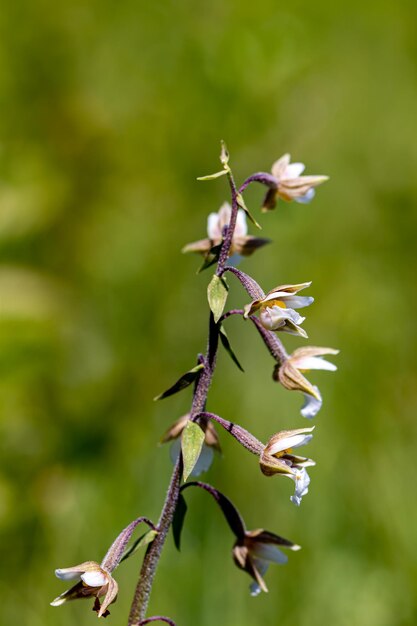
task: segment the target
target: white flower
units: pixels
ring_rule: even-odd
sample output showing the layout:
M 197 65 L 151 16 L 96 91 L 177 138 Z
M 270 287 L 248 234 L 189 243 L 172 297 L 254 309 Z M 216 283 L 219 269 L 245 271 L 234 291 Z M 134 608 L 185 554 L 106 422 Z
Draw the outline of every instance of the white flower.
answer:
M 116 600 L 118 592 L 118 586 L 115 580 L 110 573 L 97 563 L 93 561 L 89 561 L 73 567 L 60 569 L 55 570 L 56 576 L 62 580 L 66 581 L 71 580 L 79 580 L 75 585 L 56 598 L 51 602 L 51 606 L 57 607 L 68 601 L 82 598 L 95 597 L 94 610 L 98 612 L 98 617 L 105 617 L 108 613 L 108 606 Z M 100 606 L 99 597 L 105 596 L 102 604 Z
M 264 328 L 271 331 L 283 331 L 292 334 L 307 337 L 307 333 L 299 325 L 306 319 L 297 313 L 295 309 L 302 308 L 311 305 L 315 298 L 308 296 L 296 296 L 298 292 L 310 286 L 312 282 L 307 282 L 302 284 L 292 285 L 285 285 L 279 286 L 270 291 L 267 295 L 260 299 L 256 300 L 245 306 L 245 312 L 244 316 L 247 317 L 257 311 L 259 311 L 259 319 Z
M 297 456 L 293 454 L 293 449 L 307 444 L 312 439 L 314 427 L 287 431 L 282 431 L 276 434 L 269 440 L 260 456 L 260 466 L 263 473 L 268 476 L 276 474 L 281 474 L 288 477 L 294 481 L 295 485 L 295 494 L 289 499 L 297 505 L 299 505 L 302 497 L 308 492 L 308 487 L 310 479 L 305 469 L 306 467 L 315 465 L 314 461 L 308 458 Z
M 279 381 L 282 385 L 288 389 L 301 391 L 304 395 L 304 403 L 300 413 L 305 417 L 312 418 L 318 413 L 322 405 L 322 398 L 319 390 L 317 386 L 313 385 L 305 378 L 301 372 L 312 370 L 317 370 L 336 371 L 337 367 L 332 363 L 322 358 L 326 354 L 336 355 L 340 351 L 329 348 L 307 347 L 296 349 L 281 366 L 277 366 L 274 372 L 274 379 Z
M 278 197 L 288 202 L 294 200 L 299 203 L 307 203 L 311 201 L 315 194 L 314 186 L 315 187 L 328 180 L 328 176 L 301 176 L 305 168 L 304 163 L 290 163 L 290 155 L 286 154 L 273 164 L 272 169 L 272 175 L 275 179 L 275 185 L 269 189 L 264 200 L 263 209 L 267 211 L 273 209 L 276 205 Z
M 213 248 L 219 247 L 223 240 L 224 228 L 229 225 L 232 211 L 230 204 L 225 202 L 216 214 L 215 212 L 209 214 L 207 222 L 207 229 L 208 239 L 201 240 L 188 244 L 183 248 L 183 252 L 196 252 L 207 256 L 212 252 Z M 249 256 L 257 249 L 268 243 L 270 239 L 255 237 L 247 234 L 248 231 L 245 212 L 241 209 L 238 209 L 235 228 L 233 235 L 232 242 L 229 254 L 229 264 L 238 262 L 241 256 Z

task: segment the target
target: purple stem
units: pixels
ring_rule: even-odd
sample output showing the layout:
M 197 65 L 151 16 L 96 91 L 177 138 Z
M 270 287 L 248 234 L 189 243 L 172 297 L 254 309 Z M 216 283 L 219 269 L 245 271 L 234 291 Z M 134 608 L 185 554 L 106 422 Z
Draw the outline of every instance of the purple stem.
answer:
M 148 618 L 147 618 L 139 622 L 134 626 L 144 626 L 147 624 L 158 621 L 167 623 L 171 626 L 176 626 L 174 621 L 166 617 L 162 616 L 153 616 Z
M 226 271 L 233 273 L 237 277 L 248 294 L 253 300 L 259 300 L 264 298 L 265 294 L 259 284 L 252 278 L 248 275 L 242 271 L 233 266 L 229 266 L 229 265 L 224 268 L 223 273 L 228 272 Z
M 253 182 L 257 182 L 265 185 L 270 188 L 276 188 L 278 183 L 277 179 L 271 174 L 264 172 L 257 172 L 252 175 L 245 180 L 239 189 L 239 193 L 243 193 L 244 190 Z
M 232 173 L 229 169 L 228 174 L 228 178 L 231 191 L 232 208 L 230 221 L 227 227 L 227 231 L 225 236 L 223 242 L 216 271 L 216 275 L 220 277 L 222 274 L 227 261 L 232 243 L 233 235 L 235 229 L 237 216 L 239 207 L 237 201 L 237 197 L 238 193 Z
M 271 354 L 276 361 L 280 364 L 284 362 L 288 359 L 288 355 L 282 343 L 278 338 L 274 332 L 266 330 L 256 316 L 252 315 L 248 317 L 254 324 L 268 349 Z
M 201 418 L 214 420 L 218 423 L 228 432 L 244 447 L 252 453 L 258 456 L 261 454 L 265 446 L 255 437 L 249 432 L 242 427 L 223 418 L 215 414 L 208 412 L 202 412 L 197 415 L 196 418 Z
M 156 526 L 146 517 L 139 517 L 130 524 L 123 530 L 112 544 L 102 561 L 101 566 L 105 571 L 111 572 L 119 565 L 126 547 L 136 527 L 141 523 L 145 523 L 153 530 L 157 530 Z
M 238 539 L 245 536 L 246 527 L 242 517 L 237 509 L 231 501 L 219 491 L 210 485 L 200 481 L 193 481 L 185 483 L 181 488 L 181 492 L 190 487 L 195 486 L 206 490 L 215 499 L 222 511 L 230 528 Z
M 171 525 L 178 500 L 182 470 L 182 459 L 180 455 L 173 472 L 170 484 L 158 524 L 158 533 L 153 542 L 149 544 L 144 558 L 129 615 L 128 626 L 133 626 L 145 619 L 155 573 L 166 538 L 169 529 Z M 220 325 L 215 323 L 213 316 L 210 312 L 207 351 L 205 359 L 205 367 L 199 377 L 194 391 L 190 416 L 190 420 L 204 410 L 216 363 L 216 358 L 219 341 L 219 331 Z M 221 249 L 215 275 L 221 276 L 229 255 L 238 212 L 237 191 L 232 174 L 229 170 L 228 176 L 232 199 L 232 208 L 231 217 Z
M 158 524 L 158 533 L 152 543 L 150 543 L 145 554 L 129 615 L 128 625 L 132 626 L 144 620 L 151 593 L 153 581 L 158 563 L 167 534 L 172 522 L 178 498 L 182 471 L 182 457 L 180 455 L 175 465 L 165 501 Z

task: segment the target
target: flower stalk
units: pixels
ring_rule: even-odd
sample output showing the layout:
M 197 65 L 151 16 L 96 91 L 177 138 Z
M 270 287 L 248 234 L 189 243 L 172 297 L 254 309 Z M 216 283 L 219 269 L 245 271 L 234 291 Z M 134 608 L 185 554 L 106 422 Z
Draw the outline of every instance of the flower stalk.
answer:
M 209 180 L 225 176 L 229 183 L 231 204 L 224 203 L 218 212 L 209 214 L 207 233 L 209 237 L 184 246 L 183 252 L 198 252 L 205 256 L 200 272 L 216 264 L 215 272 L 208 286 L 207 295 L 210 308 L 206 352 L 197 356 L 197 363 L 154 400 L 163 400 L 193 384 L 194 388 L 189 412 L 177 419 L 165 433 L 160 442 L 174 442 L 171 451 L 174 467 L 164 503 L 156 526 L 146 517 L 137 518 L 123 530 L 110 547 L 102 562 L 86 561 L 75 567 L 56 570 L 57 576 L 65 580 L 76 578 L 78 582 L 51 603 L 55 607 L 71 599 L 91 597 L 99 618 L 109 615 L 108 607 L 117 600 L 118 586 L 112 575 L 114 569 L 143 545 L 147 546 L 140 569 L 128 620 L 128 626 L 144 626 L 158 621 L 175 626 L 171 619 L 161 615 L 147 616 L 154 578 L 169 530 L 172 526 L 175 544 L 179 550 L 181 532 L 187 508 L 183 492 L 190 487 L 196 486 L 208 492 L 218 504 L 235 538 L 232 553 L 235 564 L 252 578 L 250 589 L 253 596 L 268 591 L 264 577 L 270 563 L 286 563 L 287 557 L 281 548 L 297 551 L 300 546 L 265 529 L 247 530 L 242 517 L 231 500 L 211 485 L 198 481 L 188 481 L 188 476 L 195 476 L 208 469 L 215 450 L 221 451 L 215 424 L 219 425 L 248 451 L 258 457 L 260 470 L 265 476 L 284 475 L 294 481 L 296 493 L 289 499 L 297 505 L 307 493 L 310 480 L 305 468 L 316 465 L 312 459 L 296 455 L 293 451 L 311 441 L 313 428 L 305 428 L 279 431 L 264 444 L 251 433 L 238 424 L 205 409 L 216 366 L 219 344 L 223 346 L 239 369 L 243 369 L 231 346 L 223 324 L 233 314 L 252 322 L 274 361 L 273 379 L 289 390 L 299 390 L 305 395 L 306 403 L 301 412 L 304 417 L 313 417 L 322 405 L 320 391 L 304 377 L 302 372 L 312 369 L 335 370 L 335 366 L 321 357 L 338 353 L 330 348 L 305 347 L 288 354 L 277 333 L 289 333 L 304 338 L 308 335 L 300 325 L 306 320 L 294 310 L 309 306 L 313 301 L 312 296 L 298 296 L 298 292 L 310 286 L 310 282 L 280 285 L 266 294 L 255 279 L 234 266 L 241 256 L 249 256 L 270 241 L 247 234 L 246 217 L 259 226 L 247 209 L 242 193 L 254 181 L 268 188 L 263 208 L 271 211 L 279 199 L 304 203 L 312 199 L 315 187 L 327 179 L 322 176 L 301 176 L 305 165 L 291 162 L 286 154 L 273 165 L 272 174 L 258 172 L 246 179 L 239 189 L 236 185 L 226 148 L 223 143 L 220 160 L 224 169 L 199 180 Z M 224 311 L 229 289 L 225 276 L 228 272 L 235 276 L 252 300 L 243 307 Z M 143 522 L 151 529 L 127 548 L 135 528 Z

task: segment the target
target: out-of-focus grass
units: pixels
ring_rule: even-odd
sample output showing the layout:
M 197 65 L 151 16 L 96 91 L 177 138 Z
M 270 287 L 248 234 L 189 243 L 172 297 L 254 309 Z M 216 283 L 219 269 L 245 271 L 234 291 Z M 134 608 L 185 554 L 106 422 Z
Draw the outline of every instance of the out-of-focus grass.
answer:
M 94 616 L 82 602 L 53 610 L 47 603 L 64 588 L 53 576 L 54 568 L 101 557 L 118 531 L 139 514 L 157 518 L 170 472 L 168 452 L 155 446 L 165 428 L 189 407 L 189 392 L 155 405 L 152 398 L 195 362 L 195 353 L 204 349 L 207 313 L 205 294 L 209 274 L 194 276 L 199 260 L 178 254 L 183 244 L 204 236 L 206 215 L 226 198 L 225 180 L 197 184 L 196 177 L 216 170 L 220 138 L 227 140 L 237 178 L 268 166 L 286 150 L 307 163 L 308 172 L 332 176 L 310 207 L 280 204 L 275 213 L 261 217 L 263 233 L 275 242 L 241 265 L 268 289 L 280 282 L 313 280 L 314 303 L 305 322 L 312 344 L 340 347 L 338 375 L 316 374 L 325 400 L 310 453 L 316 460 L 310 491 L 299 510 L 289 503 L 290 481 L 263 478 L 253 458 L 222 436 L 224 454 L 206 478 L 235 499 L 250 527 L 266 527 L 304 545 L 302 551 L 268 573 L 269 595 L 252 599 L 246 590 L 250 579 L 233 566 L 230 555 L 232 538 L 213 502 L 203 493 L 188 494 L 189 512 L 180 555 L 169 542 L 159 569 L 152 600 L 153 611 L 169 614 L 181 625 L 251 626 L 255 624 L 365 626 L 410 626 L 416 622 L 417 540 L 414 460 L 416 441 L 415 283 L 416 181 L 416 10 L 412 1 L 332 4 L 322 0 L 279 6 L 273 0 L 196 3 L 93 2 L 18 2 L 3 3 L 0 19 L 0 441 L 1 452 L 0 499 L 2 622 L 40 626 L 90 623 Z M 241 375 L 223 354 L 208 406 L 266 438 L 276 430 L 307 425 L 299 415 L 300 398 L 271 383 L 271 361 L 249 326 L 232 319 L 227 330 L 247 372 Z M 140 561 L 137 556 L 119 570 L 120 596 L 109 620 L 124 624 Z M 246 197 L 252 209 L 259 205 L 262 190 L 253 188 Z M 233 284 L 232 302 L 245 304 L 244 293 Z

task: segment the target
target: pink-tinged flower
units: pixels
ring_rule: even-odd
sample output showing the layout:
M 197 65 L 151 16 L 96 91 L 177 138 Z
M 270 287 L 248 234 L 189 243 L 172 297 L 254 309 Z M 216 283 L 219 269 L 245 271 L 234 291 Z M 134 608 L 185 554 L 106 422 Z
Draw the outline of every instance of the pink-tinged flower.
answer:
M 310 428 L 282 431 L 276 434 L 269 440 L 260 456 L 260 466 L 263 473 L 268 476 L 279 474 L 286 476 L 293 480 L 295 484 L 295 494 L 290 498 L 293 503 L 299 506 L 301 502 L 302 497 L 308 493 L 308 488 L 310 481 L 309 476 L 305 468 L 310 466 L 314 466 L 315 462 L 311 459 L 293 454 L 293 449 L 307 444 L 313 437 L 312 433 L 314 427 Z
M 319 185 L 328 180 L 328 176 L 301 176 L 306 166 L 302 163 L 290 163 L 290 155 L 286 154 L 273 164 L 272 169 L 272 175 L 275 180 L 275 185 L 271 186 L 265 197 L 263 205 L 263 210 L 268 211 L 275 208 L 277 200 L 280 198 L 289 202 L 293 200 L 299 203 L 309 203 L 315 194 L 314 188 Z
M 274 379 L 278 381 L 287 389 L 301 391 L 304 395 L 305 401 L 300 413 L 307 418 L 313 418 L 321 408 L 322 400 L 319 389 L 313 385 L 301 373 L 310 370 L 320 370 L 334 371 L 338 368 L 334 364 L 322 358 L 325 355 L 336 355 L 339 351 L 331 348 L 309 347 L 304 347 L 296 350 L 281 365 L 276 367 L 274 371 Z
M 251 595 L 256 596 L 262 591 L 268 592 L 264 577 L 270 563 L 274 563 L 283 564 L 287 562 L 288 558 L 278 546 L 295 551 L 299 550 L 300 546 L 268 531 L 261 529 L 245 531 L 244 535 L 237 540 L 233 549 L 233 557 L 236 565 L 241 569 L 245 571 L 252 577 L 254 581 L 250 586 Z
M 205 438 L 199 458 L 191 473 L 192 476 L 198 476 L 209 469 L 213 461 L 214 454 L 214 450 L 221 452 L 220 444 L 217 432 L 213 424 L 209 421 L 204 421 L 201 426 L 205 433 Z M 161 443 L 173 442 L 171 446 L 170 453 L 174 465 L 181 451 L 181 435 L 190 417 L 190 414 L 186 414 L 173 423 L 165 433 L 161 439 Z
M 314 301 L 314 297 L 296 296 L 298 292 L 310 286 L 312 282 L 301 283 L 303 284 L 291 285 L 285 285 L 279 286 L 270 291 L 264 298 L 258 299 L 245 306 L 245 318 L 258 311 L 259 319 L 264 328 L 271 331 L 283 331 L 294 335 L 298 335 L 306 338 L 307 334 L 300 324 L 306 319 L 297 313 L 296 309 L 302 308 L 310 305 Z
M 115 580 L 110 573 L 97 563 L 93 561 L 88 561 L 76 566 L 55 570 L 56 576 L 62 580 L 77 580 L 78 582 L 72 587 L 56 598 L 51 603 L 52 606 L 59 606 L 68 601 L 77 599 L 95 597 L 94 609 L 97 613 L 99 617 L 106 617 L 109 613 L 108 606 L 116 600 L 118 592 L 118 586 Z M 99 597 L 105 596 L 102 605 L 100 605 Z
M 188 244 L 183 248 L 182 252 L 196 252 L 208 256 L 213 249 L 221 244 L 223 240 L 224 227 L 230 223 L 231 215 L 231 207 L 226 201 L 220 208 L 218 213 L 211 213 L 208 218 L 207 228 L 208 238 Z M 238 209 L 237 218 L 231 246 L 229 256 L 249 256 L 257 249 L 268 243 L 269 239 L 251 236 L 247 234 L 247 225 L 245 212 L 241 209 Z

